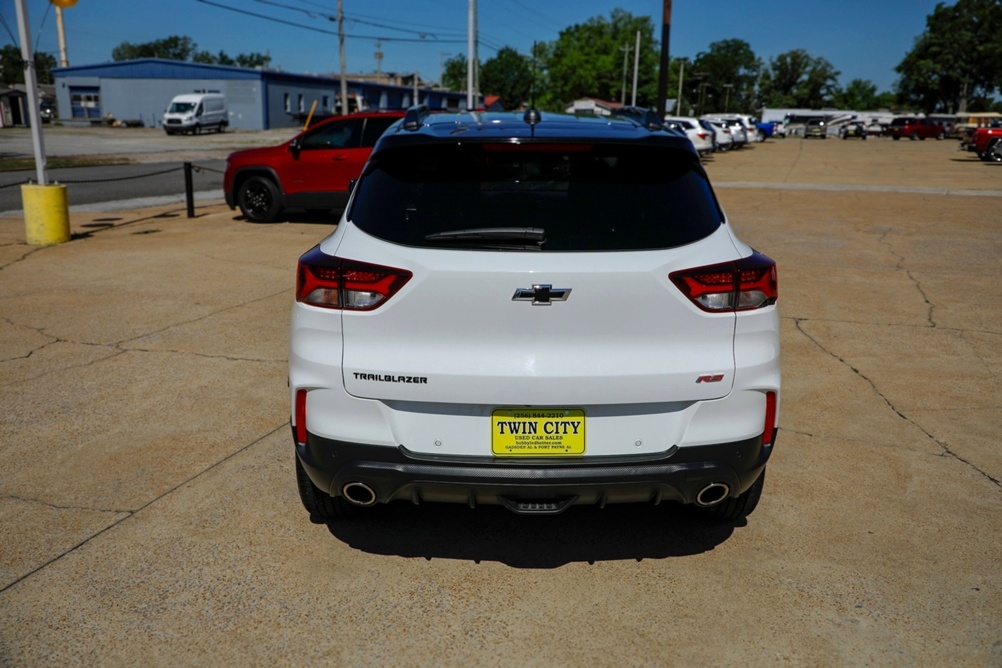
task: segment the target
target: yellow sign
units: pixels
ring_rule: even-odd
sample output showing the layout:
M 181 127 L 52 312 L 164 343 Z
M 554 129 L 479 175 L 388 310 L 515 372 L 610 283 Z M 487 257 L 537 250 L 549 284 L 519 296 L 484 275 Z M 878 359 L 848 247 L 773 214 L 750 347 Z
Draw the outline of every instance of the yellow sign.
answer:
M 582 409 L 544 409 L 506 408 L 495 410 L 492 414 L 492 453 L 496 456 L 578 456 L 585 453 L 585 415 Z
M 74 6 L 78 0 L 49 0 L 51 4 L 57 7 L 62 8 L 68 8 Z

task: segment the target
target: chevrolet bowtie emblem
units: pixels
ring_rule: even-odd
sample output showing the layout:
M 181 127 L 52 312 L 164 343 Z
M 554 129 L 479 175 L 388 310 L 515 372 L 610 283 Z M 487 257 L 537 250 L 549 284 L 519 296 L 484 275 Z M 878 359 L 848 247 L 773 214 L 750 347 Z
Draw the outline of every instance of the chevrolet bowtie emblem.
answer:
M 549 305 L 554 301 L 566 301 L 572 289 L 554 288 L 549 284 L 537 284 L 529 288 L 520 288 L 516 290 L 512 298 L 513 301 L 529 301 L 534 305 Z

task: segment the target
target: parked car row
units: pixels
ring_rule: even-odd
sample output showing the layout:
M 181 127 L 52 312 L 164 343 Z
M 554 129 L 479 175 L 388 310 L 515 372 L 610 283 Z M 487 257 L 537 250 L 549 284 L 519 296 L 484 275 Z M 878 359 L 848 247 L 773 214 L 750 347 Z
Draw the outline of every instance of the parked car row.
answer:
M 765 134 L 757 125 L 752 117 L 743 115 L 729 116 L 706 116 L 701 117 L 667 116 L 664 120 L 666 127 L 683 132 L 689 137 L 697 151 L 703 156 L 716 152 L 724 152 L 742 147 L 749 143 L 765 141 Z

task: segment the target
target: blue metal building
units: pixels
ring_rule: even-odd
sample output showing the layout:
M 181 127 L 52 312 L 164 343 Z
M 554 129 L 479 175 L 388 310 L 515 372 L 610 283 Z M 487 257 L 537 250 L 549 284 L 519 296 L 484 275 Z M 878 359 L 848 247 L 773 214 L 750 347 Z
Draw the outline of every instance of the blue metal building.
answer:
M 163 113 L 175 95 L 196 92 L 217 92 L 225 94 L 231 129 L 259 130 L 301 126 L 305 116 L 313 110 L 316 117 L 340 112 L 340 81 L 337 77 L 292 74 L 283 72 L 158 59 L 140 59 L 94 65 L 58 68 L 53 71 L 60 123 L 85 123 L 109 117 L 150 127 L 160 127 Z M 350 109 L 390 109 L 405 108 L 414 104 L 426 104 L 433 109 L 466 109 L 466 94 L 459 92 L 349 80 L 347 84 Z

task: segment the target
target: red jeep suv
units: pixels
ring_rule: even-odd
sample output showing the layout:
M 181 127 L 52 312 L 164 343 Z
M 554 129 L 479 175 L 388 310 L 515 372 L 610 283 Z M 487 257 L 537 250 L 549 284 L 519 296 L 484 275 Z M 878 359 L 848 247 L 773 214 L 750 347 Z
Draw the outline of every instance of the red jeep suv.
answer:
M 942 124 L 930 119 L 911 117 L 896 117 L 886 131 L 894 140 L 899 140 L 904 136 L 911 140 L 933 138 L 941 141 L 947 134 L 947 128 Z
M 228 156 L 224 180 L 224 192 L 227 205 L 232 209 L 238 208 L 251 223 L 273 223 L 285 209 L 299 208 L 319 214 L 346 206 L 350 182 L 358 177 L 377 140 L 390 125 L 404 116 L 403 111 L 372 111 L 324 119 L 282 145 L 237 151 Z

